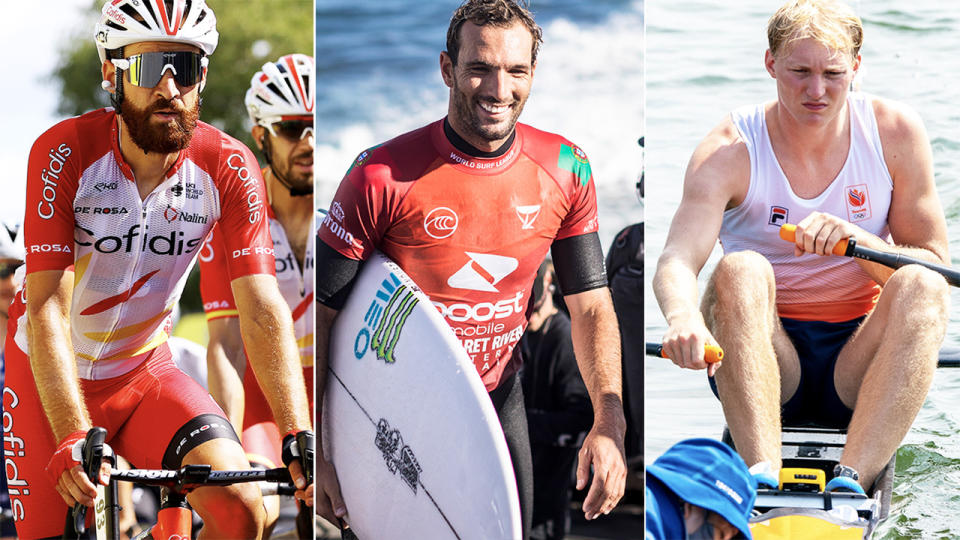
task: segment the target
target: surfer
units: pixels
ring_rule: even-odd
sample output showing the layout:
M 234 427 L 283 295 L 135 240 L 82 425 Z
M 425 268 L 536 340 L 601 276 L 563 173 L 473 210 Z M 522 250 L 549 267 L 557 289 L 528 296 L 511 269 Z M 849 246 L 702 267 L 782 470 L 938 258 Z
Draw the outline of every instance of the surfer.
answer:
M 577 360 L 593 406 L 595 421 L 580 450 L 577 471 L 577 489 L 587 488 L 591 466 L 594 476 L 582 508 L 588 520 L 612 510 L 625 490 L 624 430 L 618 328 L 608 289 L 599 240 L 595 189 L 590 164 L 583 151 L 565 138 L 516 123 L 531 89 L 542 34 L 529 11 L 512 0 L 470 0 L 456 9 L 447 32 L 447 50 L 440 54 L 440 74 L 450 91 L 447 117 L 361 153 L 347 172 L 320 228 L 317 246 L 317 324 L 318 388 L 323 391 L 329 327 L 348 293 L 361 262 L 377 248 L 398 263 L 430 297 L 467 349 L 501 418 L 518 483 L 525 535 L 529 533 L 532 495 L 530 450 L 520 382 L 516 374 L 520 363 L 515 346 L 527 324 L 525 313 L 536 271 L 549 249 L 570 315 Z M 318 462 L 319 512 L 330 520 L 346 515 L 331 466 L 321 458 Z
M 313 237 L 316 222 L 313 203 L 314 89 L 314 58 L 303 54 L 290 54 L 265 64 L 252 77 L 244 101 L 253 126 L 250 132 L 267 165 L 262 170 L 267 196 L 266 214 L 273 242 L 276 276 L 280 291 L 293 316 L 293 324 L 309 400 L 313 389 L 313 273 Z M 200 256 L 201 281 L 200 286 L 210 337 L 207 352 L 210 393 L 222 407 L 238 433 L 250 463 L 269 470 L 282 464 L 281 435 L 256 377 L 247 365 L 236 304 L 230 282 L 222 278 L 228 274 L 229 257 L 225 247 L 224 231 L 215 225 Z M 279 515 L 279 496 L 266 497 L 267 521 L 264 536 L 268 536 Z M 312 515 L 301 507 L 297 522 L 301 537 L 312 537 Z
M 737 449 L 765 486 L 776 487 L 781 462 L 780 425 L 815 424 L 849 429 L 846 447 L 827 490 L 861 492 L 869 488 L 908 431 L 930 387 L 948 315 L 948 289 L 942 276 L 913 264 L 895 271 L 874 263 L 829 255 L 838 241 L 853 236 L 860 245 L 940 263 L 949 261 L 945 219 L 935 189 L 930 144 L 919 116 L 904 105 L 849 90 L 861 63 L 862 23 L 849 6 L 834 0 L 794 0 L 783 5 L 769 21 L 765 67 L 777 86 L 777 100 L 734 111 L 699 144 L 687 167 L 683 194 L 654 277 L 654 289 L 669 326 L 663 339 L 664 351 L 679 367 L 708 370 Z M 697 276 L 719 237 L 724 253 L 709 282 L 700 311 L 697 307 Z M 702 359 L 705 344 L 719 344 L 725 352 L 722 367 L 707 366 Z M 795 245 L 782 241 L 777 234 L 783 223 L 798 223 Z
M 312 441 L 310 414 L 290 316 L 274 278 L 273 246 L 262 206 L 266 196 L 253 153 L 236 140 L 198 120 L 201 90 L 206 80 L 208 59 L 218 44 L 215 15 L 203 0 L 105 1 L 94 35 L 101 64 L 102 83 L 114 106 L 62 121 L 38 137 L 29 155 L 25 225 L 26 283 L 11 307 L 5 353 L 7 384 L 3 396 L 7 479 L 19 538 L 60 537 L 68 507 L 76 503 L 93 506 L 96 489 L 77 461 L 86 432 L 95 425 L 106 427 L 112 448 L 142 467 L 177 469 L 186 464 L 209 464 L 215 469 L 244 469 L 249 467 L 234 430 L 207 391 L 174 366 L 167 343 L 170 315 L 209 229 L 219 220 L 228 231 L 229 273 L 251 362 L 283 433 L 296 433 L 296 441 Z M 253 484 L 197 489 L 187 499 L 204 521 L 201 538 L 260 538 L 264 519 L 260 488 Z M 312 500 L 313 492 L 296 458 L 289 465 L 301 498 Z M 309 471 L 308 453 L 300 452 Z

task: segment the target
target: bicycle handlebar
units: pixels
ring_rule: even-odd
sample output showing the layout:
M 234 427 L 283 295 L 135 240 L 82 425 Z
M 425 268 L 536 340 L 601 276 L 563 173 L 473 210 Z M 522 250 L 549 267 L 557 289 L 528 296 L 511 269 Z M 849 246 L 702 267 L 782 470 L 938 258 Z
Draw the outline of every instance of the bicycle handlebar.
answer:
M 113 468 L 116 463 L 112 450 L 105 444 L 106 430 L 101 427 L 94 427 L 89 430 L 85 439 L 81 466 L 93 483 L 97 484 L 101 465 L 104 458 L 108 459 L 111 465 L 110 480 L 132 482 L 137 484 L 164 487 L 184 495 L 201 486 L 225 486 L 238 483 L 259 482 L 268 482 L 278 484 L 277 492 L 283 494 L 293 494 L 294 489 L 288 468 L 238 470 L 234 471 L 214 471 L 210 465 L 186 465 L 178 470 L 157 470 L 141 469 L 121 470 Z M 87 507 L 78 502 L 68 514 L 68 518 L 63 538 L 77 538 L 86 531 L 85 523 Z
M 159 470 L 139 469 L 125 470 L 111 469 L 110 480 L 133 482 L 138 484 L 165 487 L 181 493 L 187 493 L 199 487 L 208 486 L 223 486 L 241 483 L 262 481 L 280 483 L 293 483 L 288 468 L 239 470 L 235 471 L 213 471 L 210 465 L 203 465 L 193 464 L 184 466 L 178 470 Z

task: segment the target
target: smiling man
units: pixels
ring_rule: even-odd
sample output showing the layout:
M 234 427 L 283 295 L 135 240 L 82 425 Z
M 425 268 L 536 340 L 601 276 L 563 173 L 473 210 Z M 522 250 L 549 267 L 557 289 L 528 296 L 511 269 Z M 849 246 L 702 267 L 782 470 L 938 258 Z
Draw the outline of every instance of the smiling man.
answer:
M 718 343 L 725 351 L 722 367 L 715 363 L 708 368 L 737 449 L 748 465 L 767 464 L 754 469 L 762 487 L 776 487 L 781 461 L 780 424 L 849 428 L 847 443 L 827 490 L 864 492 L 896 450 L 920 408 L 931 383 L 947 319 L 948 290 L 943 277 L 916 265 L 892 270 L 870 262 L 829 255 L 840 240 L 853 236 L 860 245 L 941 263 L 949 261 L 945 221 L 934 184 L 931 149 L 919 116 L 904 105 L 849 90 L 860 66 L 863 31 L 860 20 L 849 7 L 835 0 L 793 0 L 783 5 L 769 21 L 765 69 L 776 82 L 777 100 L 734 111 L 699 144 L 688 164 L 681 203 L 675 215 L 654 280 L 654 289 L 669 326 L 663 340 L 665 353 L 680 367 L 704 370 L 703 346 Z M 697 310 L 697 277 L 719 237 L 724 251 Z M 796 244 L 781 241 L 777 232 L 783 223 L 797 223 Z
M 234 430 L 206 391 L 174 365 L 167 342 L 171 315 L 207 234 L 216 222 L 231 233 L 225 242 L 230 258 L 227 272 L 239 312 L 240 330 L 280 432 L 290 434 L 286 444 L 308 445 L 312 438 L 309 410 L 290 312 L 278 290 L 262 180 L 253 154 L 237 140 L 198 120 L 200 93 L 206 79 L 208 60 L 219 42 L 215 16 L 202 0 L 116 0 L 105 3 L 95 34 L 103 80 L 114 106 L 63 121 L 39 136 L 29 156 L 25 226 L 26 284 L 11 307 L 5 352 L 8 385 L 3 394 L 6 470 L 19 538 L 60 536 L 67 507 L 76 503 L 92 505 L 96 489 L 75 458 L 86 433 L 94 425 L 107 428 L 109 442 L 116 452 L 143 468 L 178 468 L 186 464 L 209 464 L 215 469 L 243 469 L 249 467 Z M 258 486 L 245 484 L 195 490 L 187 499 L 204 520 L 203 538 L 259 538 L 263 528 L 263 510 Z M 301 497 L 312 503 L 312 489 L 297 459 L 289 463 Z
M 528 11 L 511 0 L 470 0 L 453 13 L 447 35 L 447 50 L 440 55 L 440 72 L 450 91 L 447 117 L 361 153 L 342 182 L 319 233 L 317 249 L 318 389 L 322 392 L 330 324 L 343 303 L 361 262 L 378 249 L 397 262 L 423 289 L 463 341 L 501 419 L 517 478 L 525 535 L 529 532 L 532 490 L 531 456 L 518 371 L 521 362 L 516 345 L 527 323 L 526 309 L 539 265 L 551 249 L 560 285 L 570 310 L 576 356 L 594 408 L 594 424 L 579 453 L 577 488 L 586 488 L 591 465 L 595 476 L 582 507 L 589 520 L 611 510 L 623 494 L 625 477 L 623 441 L 625 424 L 622 407 L 618 328 L 606 282 L 599 240 L 595 189 L 588 159 L 576 145 L 561 137 L 517 122 L 533 83 L 541 32 Z M 330 519 L 346 514 L 330 464 L 318 460 L 318 510 Z

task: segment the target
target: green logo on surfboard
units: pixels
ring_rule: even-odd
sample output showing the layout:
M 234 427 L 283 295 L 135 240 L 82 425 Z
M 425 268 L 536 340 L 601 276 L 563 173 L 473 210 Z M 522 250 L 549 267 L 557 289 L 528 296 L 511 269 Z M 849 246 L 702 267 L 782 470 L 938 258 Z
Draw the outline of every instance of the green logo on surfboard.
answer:
M 384 279 L 364 317 L 366 325 L 357 335 L 354 345 L 354 353 L 357 359 L 362 359 L 368 348 L 376 353 L 377 358 L 388 364 L 395 364 L 394 350 L 407 319 L 419 301 L 414 291 L 403 285 L 398 277 L 391 273 L 388 279 Z M 385 307 L 380 301 L 386 302 Z
M 377 358 L 391 364 L 395 362 L 394 349 L 407 319 L 418 301 L 413 291 L 408 290 L 406 286 L 400 286 L 392 296 L 371 339 L 370 346 L 377 354 Z

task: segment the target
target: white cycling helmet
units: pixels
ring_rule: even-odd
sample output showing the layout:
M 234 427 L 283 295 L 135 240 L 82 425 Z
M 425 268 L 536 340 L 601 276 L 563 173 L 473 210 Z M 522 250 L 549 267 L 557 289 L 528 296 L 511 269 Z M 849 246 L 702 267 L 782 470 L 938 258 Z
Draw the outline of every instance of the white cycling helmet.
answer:
M 107 0 L 102 9 L 101 17 L 95 28 L 95 39 L 97 49 L 101 62 L 106 61 L 106 51 L 123 47 L 130 44 L 148 41 L 160 41 L 192 44 L 201 49 L 205 55 L 211 55 L 217 46 L 219 35 L 216 29 L 216 20 L 213 12 L 206 4 L 205 0 Z
M 275 63 L 265 63 L 262 67 L 251 79 L 251 87 L 246 93 L 244 101 L 251 119 L 256 124 L 272 130 L 271 126 L 285 116 L 312 116 L 314 109 L 314 59 L 310 56 L 302 54 L 291 54 L 280 57 Z

